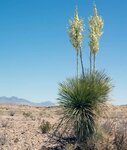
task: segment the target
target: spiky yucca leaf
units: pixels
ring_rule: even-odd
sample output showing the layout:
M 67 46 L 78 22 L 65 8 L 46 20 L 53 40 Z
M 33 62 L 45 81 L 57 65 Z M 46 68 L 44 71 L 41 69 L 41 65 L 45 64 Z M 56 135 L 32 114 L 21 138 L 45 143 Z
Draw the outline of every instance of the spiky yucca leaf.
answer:
M 105 75 L 104 73 L 100 72 L 91 73 L 91 75 L 88 71 L 83 78 L 81 77 L 77 83 L 77 78 L 69 79 L 59 85 L 59 96 L 58 100 L 60 105 L 63 109 L 64 113 L 63 114 L 63 122 L 67 123 L 66 130 L 68 130 L 68 128 L 73 129 L 75 135 L 77 139 L 77 142 L 82 142 L 88 138 L 92 137 L 96 130 L 96 122 L 95 120 L 99 105 L 104 103 L 108 100 L 108 96 L 112 86 L 111 87 L 110 78 Z

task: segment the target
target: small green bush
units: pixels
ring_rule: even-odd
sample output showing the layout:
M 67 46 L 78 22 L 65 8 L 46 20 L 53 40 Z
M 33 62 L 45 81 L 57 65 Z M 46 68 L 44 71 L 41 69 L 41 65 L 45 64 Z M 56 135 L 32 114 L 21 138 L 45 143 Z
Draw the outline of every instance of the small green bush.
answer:
M 39 127 L 41 130 L 42 134 L 44 134 L 50 131 L 51 127 L 51 126 L 50 122 L 43 120 L 40 126 Z

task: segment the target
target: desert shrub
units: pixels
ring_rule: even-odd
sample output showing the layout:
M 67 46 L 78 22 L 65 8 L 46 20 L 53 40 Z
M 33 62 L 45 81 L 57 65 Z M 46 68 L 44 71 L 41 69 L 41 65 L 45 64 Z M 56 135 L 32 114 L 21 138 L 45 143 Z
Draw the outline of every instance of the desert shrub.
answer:
M 23 112 L 23 116 L 27 118 L 31 118 L 34 122 L 36 119 L 36 117 L 31 113 L 33 112 Z
M 8 127 L 8 122 L 3 120 L 2 122 L 1 120 L 1 127 L 5 128 Z
M 95 71 L 97 72 L 91 73 L 91 75 L 88 71 L 84 76 L 77 80 L 77 78 L 68 79 L 64 82 L 59 85 L 59 96 L 58 100 L 60 105 L 63 109 L 63 116 L 60 123 L 57 128 L 59 128 L 64 125 L 66 125 L 64 127 L 67 132 L 74 132 L 75 135 L 77 139 L 77 143 L 81 143 L 92 137 L 96 131 L 96 116 L 99 112 L 99 109 L 100 105 L 105 104 L 105 103 L 108 99 L 109 93 L 111 91 L 112 87 L 110 78 L 105 74 L 102 72 Z
M 20 139 L 16 138 L 14 139 L 14 143 L 16 143 L 20 141 L 18 140 Z
M 31 117 L 32 115 L 32 113 L 30 112 L 23 112 L 23 116 L 27 117 Z
M 112 134 L 116 125 L 115 121 L 113 119 L 107 118 L 109 119 L 106 119 L 104 123 L 103 122 L 101 126 L 104 131 L 110 135 L 111 134 Z
M 10 116 L 14 116 L 16 112 L 13 110 L 12 109 L 9 113 Z
M 116 132 L 114 139 L 114 144 L 117 150 L 127 150 L 127 134 L 126 136 L 124 132 Z
M 2 146 L 6 144 L 7 140 L 6 136 L 3 134 L 0 136 L 0 145 L 2 145 Z
M 51 126 L 50 122 L 43 120 L 40 126 L 39 127 L 42 133 L 44 134 L 50 131 L 51 127 Z

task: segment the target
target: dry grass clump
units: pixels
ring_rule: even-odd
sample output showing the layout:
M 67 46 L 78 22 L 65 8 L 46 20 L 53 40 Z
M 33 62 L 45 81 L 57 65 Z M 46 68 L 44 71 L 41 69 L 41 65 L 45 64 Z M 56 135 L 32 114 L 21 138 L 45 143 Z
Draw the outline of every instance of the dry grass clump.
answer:
M 88 146 L 88 147 L 84 149 L 86 150 L 127 150 L 127 132 L 125 126 L 125 122 L 121 123 L 122 122 L 115 122 L 115 121 L 111 119 L 110 121 L 110 119 L 102 125 L 102 129 L 103 131 L 102 136 L 103 137 L 99 136 L 96 138 L 95 139 L 97 140 L 93 140 L 89 141 Z M 91 148 L 91 146 L 93 146 L 92 149 Z

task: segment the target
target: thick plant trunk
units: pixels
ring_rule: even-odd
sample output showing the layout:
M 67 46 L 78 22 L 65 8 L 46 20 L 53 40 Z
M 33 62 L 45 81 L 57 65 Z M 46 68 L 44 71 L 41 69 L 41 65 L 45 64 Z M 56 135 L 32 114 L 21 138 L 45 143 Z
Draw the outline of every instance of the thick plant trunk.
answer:
M 80 47 L 80 60 L 81 62 L 82 74 L 84 78 L 84 69 L 82 56 L 82 49 Z

